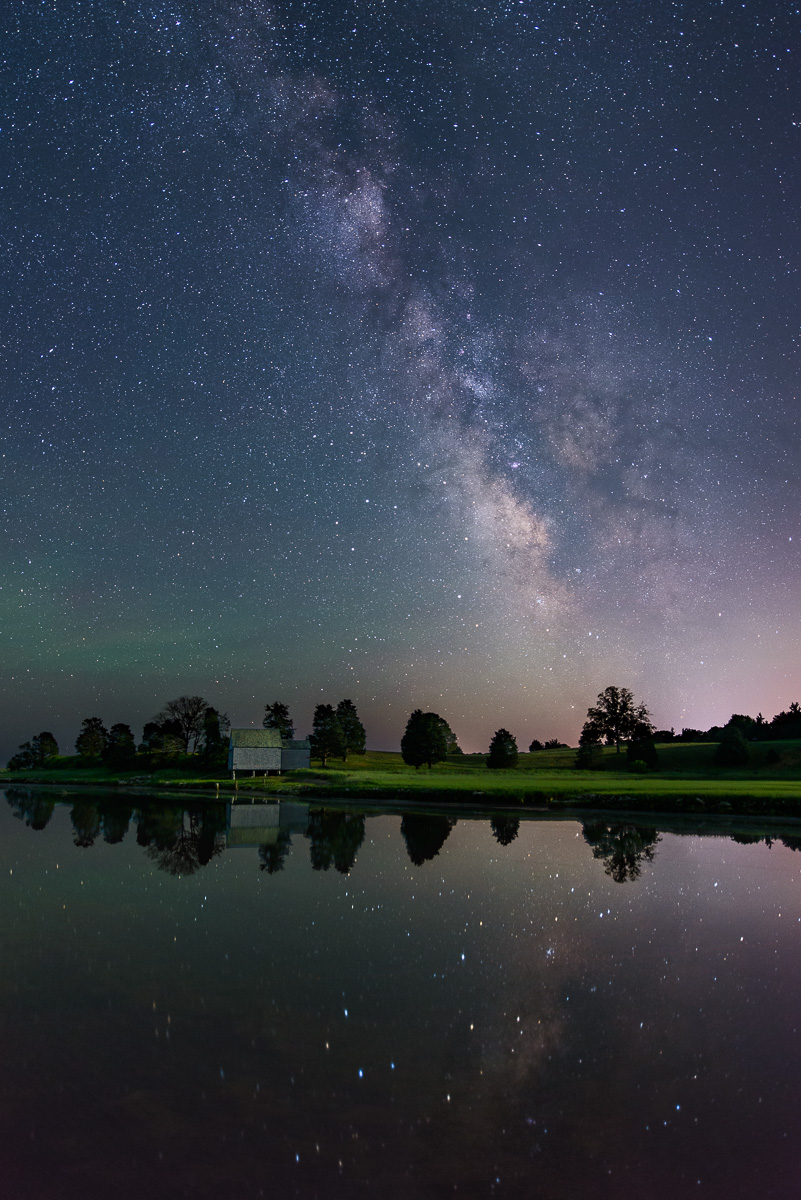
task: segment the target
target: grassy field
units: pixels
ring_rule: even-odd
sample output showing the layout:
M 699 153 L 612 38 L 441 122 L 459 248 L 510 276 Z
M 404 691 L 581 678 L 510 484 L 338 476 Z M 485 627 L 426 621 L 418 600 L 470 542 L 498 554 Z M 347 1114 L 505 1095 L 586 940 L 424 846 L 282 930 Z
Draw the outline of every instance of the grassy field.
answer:
M 601 771 L 576 771 L 573 748 L 521 755 L 515 770 L 488 770 L 483 755 L 455 756 L 431 769 L 407 767 L 398 753 L 376 751 L 341 762 L 275 777 L 240 777 L 237 782 L 237 792 L 261 795 L 336 796 L 373 801 L 385 798 L 430 799 L 510 806 L 522 803 L 610 807 L 686 807 L 686 801 L 712 809 L 730 803 L 743 812 L 746 799 L 754 800 L 756 811 L 764 811 L 764 802 L 775 800 L 783 813 L 795 808 L 801 816 L 801 742 L 752 743 L 749 768 L 723 769 L 713 766 L 714 743 L 659 745 L 659 770 L 642 775 L 628 772 L 624 753 L 617 755 L 612 747 L 604 749 Z M 191 759 L 165 769 L 118 774 L 102 768 L 83 768 L 77 759 L 62 759 L 52 769 L 0 774 L 0 782 L 36 782 L 66 785 L 164 787 L 230 793 L 234 788 L 227 774 L 200 773 Z

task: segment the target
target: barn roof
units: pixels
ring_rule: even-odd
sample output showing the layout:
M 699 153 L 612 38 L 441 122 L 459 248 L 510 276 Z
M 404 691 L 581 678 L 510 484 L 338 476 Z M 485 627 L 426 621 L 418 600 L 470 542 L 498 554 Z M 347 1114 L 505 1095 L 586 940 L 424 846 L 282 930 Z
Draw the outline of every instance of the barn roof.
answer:
M 282 744 L 280 733 L 277 729 L 231 728 L 230 733 L 230 743 L 232 747 L 249 748 L 281 748 Z

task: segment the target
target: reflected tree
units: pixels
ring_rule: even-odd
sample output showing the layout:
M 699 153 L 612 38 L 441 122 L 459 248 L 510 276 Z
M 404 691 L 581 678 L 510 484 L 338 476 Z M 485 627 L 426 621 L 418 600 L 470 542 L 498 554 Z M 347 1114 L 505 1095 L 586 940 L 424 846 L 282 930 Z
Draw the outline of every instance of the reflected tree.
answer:
M 45 828 L 52 816 L 55 805 L 55 799 L 32 790 L 16 788 L 7 788 L 6 797 L 15 817 L 25 821 L 26 825 L 35 830 L 41 830 Z
M 224 840 L 223 836 L 226 828 L 226 808 L 223 803 L 204 804 L 201 809 L 190 811 L 190 823 L 196 831 L 197 857 L 200 866 L 205 866 L 215 857 L 222 853 L 224 846 Z
M 74 832 L 73 840 L 75 845 L 82 848 L 90 848 L 101 833 L 101 820 L 98 805 L 90 799 L 78 799 L 73 805 L 71 811 L 71 820 Z
M 114 799 L 101 801 L 99 807 L 104 841 L 110 844 L 116 844 L 122 841 L 128 829 L 133 812 L 132 807 L 124 802 Z
M 146 848 L 147 856 L 163 871 L 173 876 L 191 875 L 210 862 L 212 858 L 221 853 L 224 847 L 215 819 L 207 820 L 205 812 L 179 810 L 180 820 L 169 834 L 167 821 L 161 824 L 156 835 Z
M 354 864 L 357 853 L 363 842 L 365 834 L 365 817 L 360 814 L 316 810 L 310 813 L 306 835 L 310 841 L 310 859 L 313 870 L 328 870 L 332 864 L 341 874 L 348 874 Z
M 591 848 L 594 858 L 603 861 L 605 873 L 618 883 L 635 880 L 641 876 L 643 862 L 651 863 L 654 858 L 656 845 L 661 839 L 657 831 L 628 824 L 611 824 L 601 821 L 589 821 L 582 824 L 584 839 Z
M 500 845 L 505 846 L 510 844 L 518 835 L 520 822 L 519 818 L 509 817 L 495 817 L 491 819 L 490 824 L 494 838 Z
M 152 845 L 159 849 L 167 849 L 176 842 L 183 828 L 184 810 L 178 806 L 153 803 L 147 803 L 137 812 L 137 844 L 146 848 Z
M 401 820 L 401 833 L 405 842 L 408 855 L 412 863 L 417 866 L 437 856 L 445 841 L 456 823 L 455 819 L 441 816 L 408 813 Z
M 270 874 L 274 874 L 283 870 L 291 847 L 291 834 L 285 830 L 279 830 L 276 841 L 272 843 L 265 843 L 259 847 L 260 870 Z
M 745 845 L 758 844 L 764 842 L 771 849 L 774 840 L 771 836 L 754 833 L 737 833 L 731 835 L 731 840 L 738 844 Z

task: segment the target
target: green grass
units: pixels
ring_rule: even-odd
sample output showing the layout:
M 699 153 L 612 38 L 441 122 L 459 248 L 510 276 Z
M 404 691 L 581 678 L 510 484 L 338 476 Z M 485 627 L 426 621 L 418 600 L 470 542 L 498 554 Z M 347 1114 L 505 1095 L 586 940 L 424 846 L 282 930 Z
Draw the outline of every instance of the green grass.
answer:
M 429 770 L 406 767 L 399 753 L 375 751 L 340 762 L 274 777 L 239 777 L 236 786 L 239 793 L 360 798 L 371 800 L 398 798 L 460 800 L 478 804 L 567 803 L 607 805 L 612 801 L 650 808 L 662 798 L 669 806 L 672 798 L 693 797 L 704 803 L 739 797 L 797 803 L 801 816 L 801 741 L 752 744 L 749 768 L 724 770 L 713 765 L 714 744 L 668 744 L 659 747 L 660 770 L 641 775 L 628 772 L 625 754 L 605 747 L 600 771 L 576 771 L 574 748 L 522 754 L 515 770 L 488 770 L 484 755 L 455 756 Z M 88 786 L 132 786 L 230 792 L 234 786 L 225 771 L 212 774 L 201 772 L 191 758 L 155 771 L 139 769 L 123 774 L 102 767 L 86 768 L 75 757 L 59 759 L 53 769 L 0 774 L 2 782 L 32 782 Z M 775 764 L 767 761 L 771 750 L 779 757 Z

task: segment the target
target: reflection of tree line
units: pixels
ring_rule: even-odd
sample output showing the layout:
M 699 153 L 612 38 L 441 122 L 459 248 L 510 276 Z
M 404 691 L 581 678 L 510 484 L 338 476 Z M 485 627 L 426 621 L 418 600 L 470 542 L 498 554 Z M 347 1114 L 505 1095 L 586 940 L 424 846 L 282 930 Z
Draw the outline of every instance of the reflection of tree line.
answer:
M 161 870 L 173 875 L 191 875 L 224 851 L 228 809 L 224 803 L 205 802 L 193 808 L 148 801 L 136 807 L 116 797 L 96 798 L 83 796 L 75 798 L 70 811 L 74 845 L 86 849 L 100 839 L 110 844 L 122 842 L 133 820 L 136 827 L 136 841 Z M 587 820 L 582 822 L 583 838 L 612 880 L 621 883 L 638 879 L 644 864 L 652 864 L 661 835 L 657 830 L 629 823 Z M 311 809 L 304 835 L 308 842 L 312 870 L 350 872 L 365 838 L 365 815 L 326 809 Z M 411 863 L 418 867 L 437 856 L 456 823 L 455 817 L 410 812 L 401 818 L 401 834 Z M 44 830 L 53 815 L 56 799 L 33 789 L 8 788 L 5 794 L 14 814 L 34 830 Z M 272 875 L 283 870 L 293 845 L 291 832 L 279 828 L 275 841 L 259 846 L 260 869 Z M 493 836 L 500 846 L 509 846 L 519 834 L 519 818 L 498 816 L 489 821 Z M 761 834 L 733 834 L 733 841 L 746 844 L 764 841 L 769 847 L 775 839 L 792 850 L 801 850 L 801 837 L 783 836 L 777 839 Z

